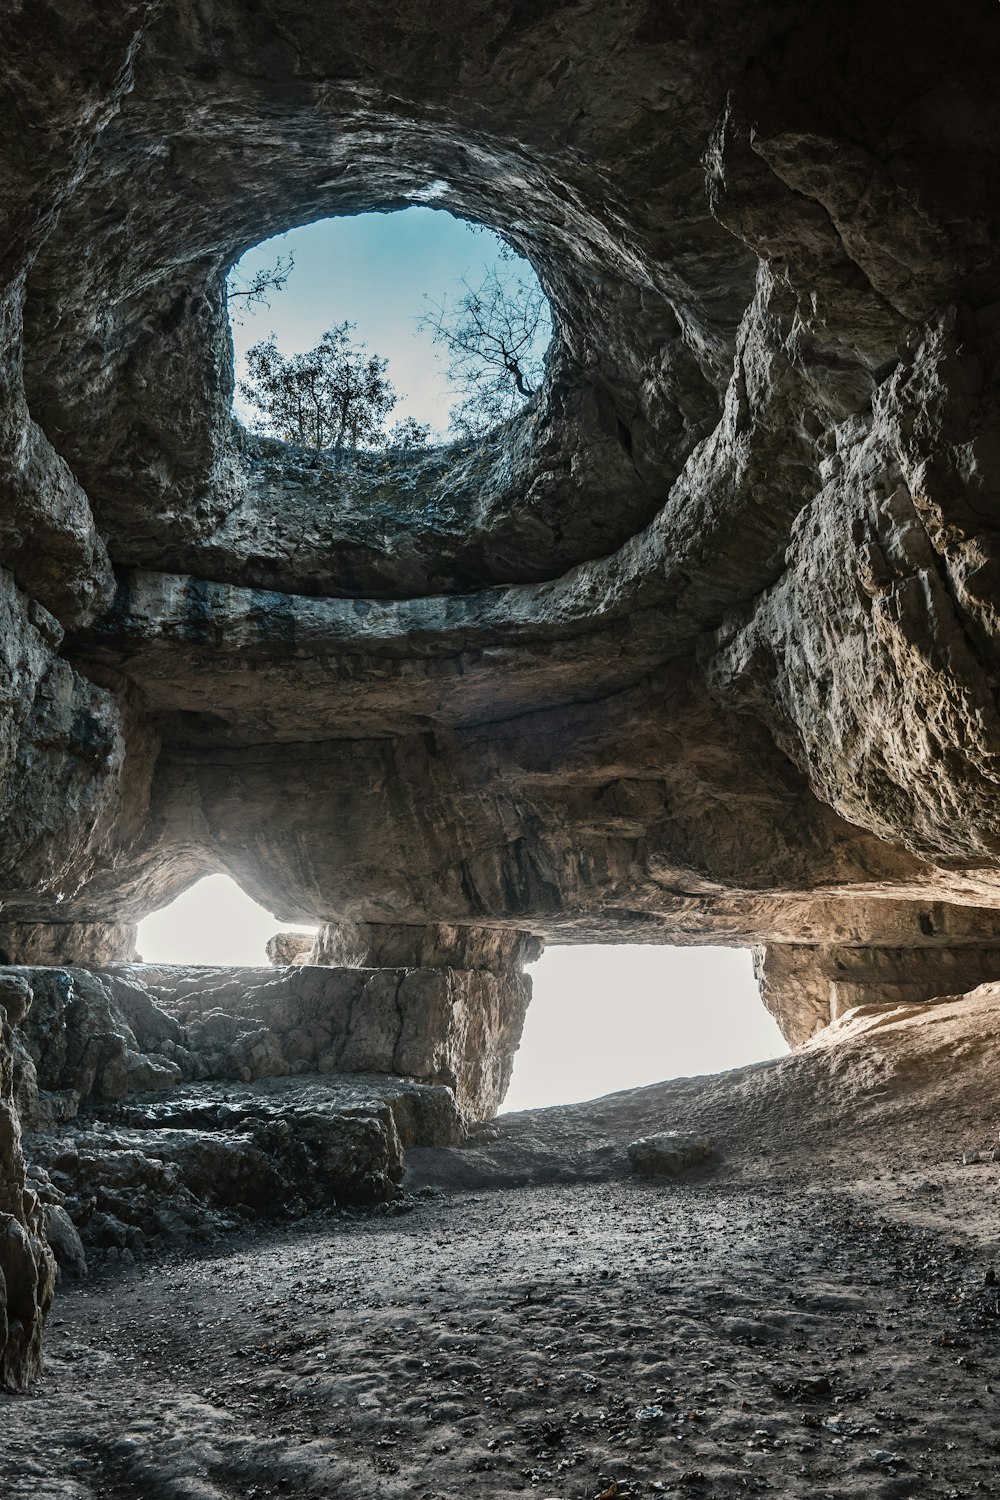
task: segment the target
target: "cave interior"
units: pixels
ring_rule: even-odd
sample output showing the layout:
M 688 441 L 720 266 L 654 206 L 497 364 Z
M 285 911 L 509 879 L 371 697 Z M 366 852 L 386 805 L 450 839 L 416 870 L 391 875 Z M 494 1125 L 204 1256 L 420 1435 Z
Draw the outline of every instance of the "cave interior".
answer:
M 0 322 L 0 1388 L 23 1390 L 39 1378 L 57 1274 L 138 1262 L 257 1217 L 400 1201 L 408 1152 L 458 1153 L 492 1139 L 531 992 L 524 969 L 549 941 L 750 946 L 767 1008 L 797 1057 L 874 1057 L 873 1018 L 910 1017 L 914 1058 L 930 1034 L 921 1019 L 975 992 L 987 1010 L 1000 976 L 1000 194 L 1000 21 L 994 4 L 918 5 L 552 0 L 397 0 L 382 9 L 281 0 L 52 0 L 3 15 Z M 245 430 L 236 419 L 225 278 L 247 249 L 300 224 L 428 203 L 496 232 L 534 266 L 553 313 L 543 384 L 520 414 L 472 449 L 450 444 L 354 463 Z M 220 873 L 311 939 L 277 935 L 266 970 L 170 968 L 136 962 L 135 926 L 205 875 Z M 715 1142 L 735 1162 L 738 1110 Z M 662 1124 L 689 1123 L 679 1094 Z

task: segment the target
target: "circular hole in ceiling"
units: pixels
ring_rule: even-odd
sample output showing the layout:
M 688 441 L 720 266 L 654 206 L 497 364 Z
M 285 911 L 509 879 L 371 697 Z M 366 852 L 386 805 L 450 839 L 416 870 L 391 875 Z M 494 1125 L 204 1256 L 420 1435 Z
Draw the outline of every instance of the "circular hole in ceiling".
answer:
M 227 281 L 236 367 L 235 415 L 250 429 L 308 447 L 344 452 L 452 442 L 485 435 L 523 408 L 540 384 L 552 329 L 551 310 L 532 267 L 492 231 L 437 209 L 416 207 L 391 213 L 367 213 L 319 220 L 270 239 L 245 252 Z M 316 370 L 327 383 L 318 392 Z

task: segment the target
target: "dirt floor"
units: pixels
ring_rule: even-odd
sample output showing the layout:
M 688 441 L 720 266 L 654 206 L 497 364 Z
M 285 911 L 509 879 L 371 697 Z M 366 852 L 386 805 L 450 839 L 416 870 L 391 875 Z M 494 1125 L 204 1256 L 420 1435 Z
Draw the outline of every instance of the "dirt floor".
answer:
M 465 1152 L 417 1153 L 408 1197 L 387 1210 L 336 1213 L 224 1240 L 204 1253 L 101 1272 L 61 1293 L 50 1324 L 47 1374 L 28 1396 L 0 1398 L 0 1494 L 7 1500 L 256 1500 L 279 1496 L 431 1500 L 535 1494 L 542 1500 L 611 1500 L 662 1494 L 953 1497 L 1000 1494 L 998 1257 L 995 1040 L 1000 994 L 995 988 L 949 1006 L 861 1018 L 830 1045 L 724 1077 L 666 1084 L 578 1107 L 504 1117 Z M 629 1178 L 620 1147 L 641 1129 L 704 1128 L 709 1122 L 722 1159 L 716 1171 L 681 1182 Z

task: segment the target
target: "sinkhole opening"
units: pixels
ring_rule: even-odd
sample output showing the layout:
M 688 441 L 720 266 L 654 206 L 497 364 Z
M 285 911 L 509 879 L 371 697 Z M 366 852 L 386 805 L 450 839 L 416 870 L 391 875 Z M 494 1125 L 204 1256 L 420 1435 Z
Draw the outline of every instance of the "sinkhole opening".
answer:
M 226 279 L 237 376 L 233 412 L 250 431 L 327 453 L 402 451 L 479 440 L 516 415 L 539 392 L 552 333 L 551 310 L 533 267 L 496 233 L 437 208 L 412 207 L 389 213 L 365 213 L 319 220 L 265 241 L 245 253 Z

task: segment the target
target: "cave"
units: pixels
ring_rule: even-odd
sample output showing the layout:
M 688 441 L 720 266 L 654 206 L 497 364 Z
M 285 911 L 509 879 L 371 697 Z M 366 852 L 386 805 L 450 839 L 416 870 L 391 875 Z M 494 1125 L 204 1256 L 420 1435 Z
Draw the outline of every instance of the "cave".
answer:
M 629 1497 L 769 1488 L 815 1496 L 992 1493 L 990 1411 L 997 1319 L 995 1031 L 1000 994 L 998 539 L 1000 259 L 996 6 L 657 0 L 357 4 L 48 0 L 0 16 L 5 134 L 0 265 L 0 1381 L 6 1494 L 213 1500 L 280 1495 Z M 428 205 L 493 231 L 534 268 L 552 313 L 543 383 L 519 412 L 476 443 L 352 460 L 247 431 L 236 417 L 226 279 L 248 249 L 302 224 Z M 759 991 L 791 1053 L 716 1077 L 674 1079 L 585 1103 L 499 1115 L 543 947 L 607 942 L 752 948 Z M 243 970 L 138 963 L 136 924 L 208 875 L 227 875 L 281 923 L 266 964 Z

